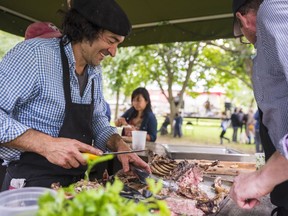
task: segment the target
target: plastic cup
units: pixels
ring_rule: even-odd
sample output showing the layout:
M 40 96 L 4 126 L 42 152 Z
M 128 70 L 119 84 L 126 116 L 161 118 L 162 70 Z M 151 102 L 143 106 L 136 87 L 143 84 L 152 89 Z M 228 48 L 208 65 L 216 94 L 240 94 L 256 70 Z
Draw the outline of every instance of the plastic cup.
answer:
M 117 131 L 120 136 L 122 136 L 123 127 L 117 127 Z
M 40 196 L 48 192 L 52 194 L 52 195 L 56 195 L 56 191 L 53 190 L 48 188 L 40 187 L 27 187 L 25 188 L 16 189 L 5 191 L 0 193 L 0 215 L 3 216 L 34 216 L 37 214 L 38 208 L 38 200 Z
M 135 150 L 144 150 L 145 148 L 146 143 L 146 139 L 147 131 L 132 131 L 132 149 Z

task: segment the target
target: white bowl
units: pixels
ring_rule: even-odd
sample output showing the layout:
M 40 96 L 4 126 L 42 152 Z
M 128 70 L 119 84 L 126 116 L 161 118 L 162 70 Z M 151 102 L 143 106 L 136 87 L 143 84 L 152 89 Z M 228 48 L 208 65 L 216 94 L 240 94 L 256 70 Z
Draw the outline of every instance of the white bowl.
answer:
M 1 216 L 35 216 L 38 210 L 38 198 L 42 195 L 48 192 L 54 195 L 57 193 L 53 190 L 48 188 L 40 187 L 28 187 L 24 188 L 16 189 L 5 191 L 0 193 L 0 212 Z

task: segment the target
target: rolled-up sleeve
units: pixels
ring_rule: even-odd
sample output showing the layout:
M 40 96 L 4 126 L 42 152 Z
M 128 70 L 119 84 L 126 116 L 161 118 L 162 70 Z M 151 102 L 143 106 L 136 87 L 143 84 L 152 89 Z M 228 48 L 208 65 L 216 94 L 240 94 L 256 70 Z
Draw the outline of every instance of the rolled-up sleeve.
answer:
M 28 47 L 22 44 L 19 44 L 6 55 L 3 59 L 0 64 L 0 132 L 0 143 L 5 143 L 15 139 L 29 129 L 28 127 L 18 121 L 17 120 L 17 109 L 24 103 L 28 100 L 32 93 L 35 85 L 37 74 L 35 68 L 31 68 L 31 65 L 36 65 L 34 59 L 33 52 L 30 52 Z
M 4 112 L 1 109 L 0 111 L 0 143 L 6 143 L 11 141 L 17 138 L 17 137 L 21 135 L 29 129 L 31 129 L 30 128 L 13 119 L 8 115 Z

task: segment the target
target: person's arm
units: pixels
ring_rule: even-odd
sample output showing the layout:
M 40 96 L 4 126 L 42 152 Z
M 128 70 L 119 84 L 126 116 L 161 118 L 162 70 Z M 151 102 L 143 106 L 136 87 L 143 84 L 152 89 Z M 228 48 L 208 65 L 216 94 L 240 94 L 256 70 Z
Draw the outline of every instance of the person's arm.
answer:
M 230 196 L 241 208 L 250 209 L 259 204 L 259 198 L 271 192 L 275 186 L 287 180 L 288 180 L 288 174 L 287 170 L 288 166 L 288 160 L 278 152 L 276 151 L 267 162 L 260 170 L 250 173 L 241 174 L 234 178 L 234 183 L 230 190 Z
M 85 166 L 86 162 L 81 153 L 85 152 L 98 155 L 102 155 L 102 151 L 91 146 L 78 141 L 74 139 L 62 138 L 55 138 L 48 135 L 32 129 L 28 129 L 25 133 L 10 142 L 2 144 L 4 146 L 17 149 L 28 152 L 34 152 L 43 156 L 52 163 L 57 165 L 68 169 L 73 167 L 76 168 L 81 164 Z
M 115 125 L 116 127 L 127 126 L 128 124 L 126 120 L 126 118 L 127 118 L 131 115 L 132 111 L 132 108 L 134 107 L 129 108 L 126 112 L 125 110 L 125 112 L 122 116 L 117 119 L 116 118 Z
M 62 138 L 53 138 L 53 137 L 35 130 L 21 122 L 20 122 L 13 118 L 12 113 L 15 113 L 15 108 L 24 107 L 28 104 L 33 105 L 32 103 L 40 93 L 41 86 L 39 83 L 39 70 L 36 57 L 33 49 L 25 42 L 19 44 L 8 53 L 3 59 L 0 64 L 0 144 L 1 146 L 24 151 L 33 152 L 40 154 L 48 159 L 51 163 L 68 168 L 79 166 L 79 163 L 83 164 L 87 163 L 83 159 L 80 151 L 98 154 L 102 152 L 79 142 L 75 142 L 75 140 Z
M 23 43 L 20 43 L 7 53 L 4 57 L 0 63 L 0 131 L 0 145 L 4 143 L 9 142 L 22 134 L 31 128 L 12 118 L 12 113 L 16 107 L 20 107 L 28 101 L 33 99 L 33 95 L 37 95 L 38 91 L 37 80 L 38 78 L 37 67 L 31 67 L 31 65 L 36 65 L 36 62 L 34 54 L 30 49 L 31 48 Z
M 128 124 L 126 121 L 124 117 L 118 117 L 120 118 L 116 119 L 115 124 L 116 127 L 127 126 Z

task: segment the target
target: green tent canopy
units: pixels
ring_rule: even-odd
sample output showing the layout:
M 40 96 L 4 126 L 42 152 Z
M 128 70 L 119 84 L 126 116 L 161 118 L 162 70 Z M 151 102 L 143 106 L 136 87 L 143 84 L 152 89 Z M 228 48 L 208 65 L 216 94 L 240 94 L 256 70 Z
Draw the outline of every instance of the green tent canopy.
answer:
M 132 46 L 179 41 L 195 41 L 216 39 L 223 38 L 229 38 L 233 37 L 232 30 L 233 16 L 231 10 L 231 0 L 163 0 L 116 0 L 126 12 L 132 24 L 132 33 L 125 40 L 122 46 Z M 23 37 L 25 30 L 30 23 L 37 21 L 50 21 L 60 28 L 63 14 L 67 9 L 67 0 L 1 0 L 0 7 L 0 29 Z

